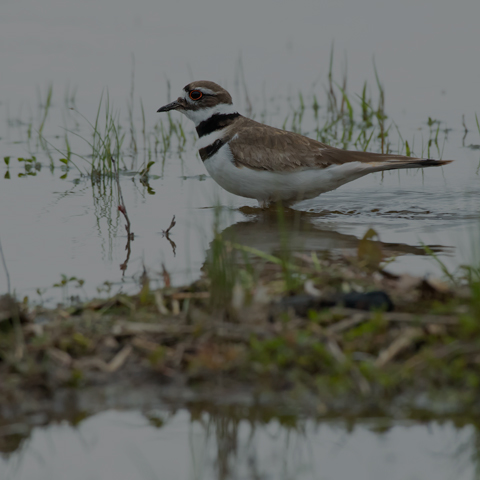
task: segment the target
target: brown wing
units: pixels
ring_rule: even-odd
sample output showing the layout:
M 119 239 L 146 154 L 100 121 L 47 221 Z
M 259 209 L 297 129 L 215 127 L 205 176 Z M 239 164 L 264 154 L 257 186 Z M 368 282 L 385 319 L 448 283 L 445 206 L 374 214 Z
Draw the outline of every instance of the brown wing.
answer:
M 414 158 L 398 155 L 382 154 L 367 152 L 348 151 L 332 147 L 302 135 L 261 124 L 245 117 L 241 117 L 235 124 L 235 129 L 241 129 L 241 134 L 232 138 L 229 145 L 235 158 L 235 164 L 239 167 L 244 166 L 252 169 L 279 172 L 288 172 L 299 168 L 312 169 L 320 169 L 335 165 L 340 165 L 350 162 L 358 162 L 371 164 L 374 170 L 423 167 L 430 166 L 438 166 L 450 162 Z
M 335 163 L 326 158 L 322 150 L 328 147 L 320 142 L 301 135 L 261 124 L 250 119 L 243 117 L 236 122 L 235 127 L 241 129 L 241 134 L 233 137 L 229 144 L 236 161 L 237 166 L 243 166 L 253 169 L 280 172 L 286 172 L 301 168 L 324 168 Z

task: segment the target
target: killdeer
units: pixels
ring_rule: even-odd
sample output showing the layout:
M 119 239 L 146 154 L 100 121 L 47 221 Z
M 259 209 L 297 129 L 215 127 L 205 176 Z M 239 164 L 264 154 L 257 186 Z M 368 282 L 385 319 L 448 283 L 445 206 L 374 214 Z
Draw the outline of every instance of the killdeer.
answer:
M 386 170 L 440 166 L 451 162 L 445 161 L 367 152 L 348 151 L 336 148 L 304 136 L 265 125 L 240 115 L 233 105 L 231 95 L 219 85 L 210 81 L 196 81 L 185 86 L 181 97 L 157 110 L 163 112 L 178 110 L 194 122 L 199 138 L 198 144 L 200 156 L 212 178 L 227 191 L 240 196 L 256 199 L 263 208 L 272 202 L 281 201 L 287 205 L 333 190 L 344 184 L 370 173 Z

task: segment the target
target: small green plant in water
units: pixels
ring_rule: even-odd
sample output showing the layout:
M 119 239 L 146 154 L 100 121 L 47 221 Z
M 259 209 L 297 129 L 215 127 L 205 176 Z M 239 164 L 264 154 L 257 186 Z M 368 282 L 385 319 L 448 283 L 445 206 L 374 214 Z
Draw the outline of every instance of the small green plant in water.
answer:
M 62 297 L 65 304 L 69 299 L 69 286 L 72 285 L 76 288 L 82 288 L 84 284 L 84 280 L 73 276 L 69 277 L 61 273 L 61 280 L 53 285 L 54 288 L 60 288 L 62 291 Z

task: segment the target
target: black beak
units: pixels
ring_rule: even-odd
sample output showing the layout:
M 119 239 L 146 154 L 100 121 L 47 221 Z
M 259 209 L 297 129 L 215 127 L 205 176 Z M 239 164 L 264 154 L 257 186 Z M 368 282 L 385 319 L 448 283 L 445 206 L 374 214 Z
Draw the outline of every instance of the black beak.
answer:
M 158 109 L 157 112 L 166 112 L 177 109 L 182 106 L 181 105 L 178 101 L 174 101 Z

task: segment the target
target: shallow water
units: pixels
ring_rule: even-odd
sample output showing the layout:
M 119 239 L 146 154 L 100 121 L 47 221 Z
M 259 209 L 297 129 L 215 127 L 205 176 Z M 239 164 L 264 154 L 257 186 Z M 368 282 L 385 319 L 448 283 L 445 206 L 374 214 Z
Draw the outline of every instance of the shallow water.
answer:
M 66 179 L 59 179 L 65 173 L 59 169 L 49 172 L 47 159 L 40 153 L 36 156 L 44 165 L 36 177 L 17 177 L 24 167 L 14 159 L 10 170 L 11 179 L 0 178 L 0 202 L 5 207 L 0 210 L 1 239 L 12 286 L 20 296 L 28 295 L 33 301 L 55 302 L 73 294 L 82 298 L 96 295 L 98 287 L 113 293 L 119 290 L 134 292 L 137 288 L 135 281 L 146 265 L 152 278 L 160 278 L 163 264 L 177 285 L 198 278 L 213 231 L 216 203 L 222 206 L 219 228 L 239 242 L 271 253 L 280 250 L 279 225 L 275 213 L 267 213 L 255 208 L 256 202 L 231 195 L 221 190 L 206 174 L 191 145 L 180 159 L 173 154 L 167 158 L 163 177 L 150 180 L 150 191 L 139 182 L 138 176 L 121 175 L 121 185 L 135 236 L 125 272 L 119 267 L 127 260 L 125 222 L 116 208 L 115 182 L 105 177 L 95 184 L 87 177 L 81 178 L 71 170 Z M 472 263 L 479 234 L 480 186 L 478 152 L 464 148 L 454 148 L 451 138 L 446 145 L 448 158 L 458 158 L 456 165 L 419 171 L 370 175 L 313 199 L 299 203 L 287 218 L 291 248 L 302 251 L 334 251 L 355 255 L 358 242 L 370 226 L 376 230 L 386 253 L 398 256 L 389 267 L 391 271 L 419 274 L 432 273 L 440 275 L 440 268 L 423 250 L 422 243 L 432 246 L 444 263 L 453 270 L 463 263 Z M 86 280 L 81 289 L 72 281 L 68 290 L 51 287 L 61 279 L 61 274 Z M 171 233 L 172 245 L 162 234 L 175 214 L 177 222 Z M 6 291 L 6 280 L 3 273 L 0 277 L 0 291 Z
M 456 427 L 452 421 L 422 423 L 411 421 L 393 421 L 382 418 L 355 420 L 326 420 L 320 421 L 284 416 L 260 419 L 234 416 L 233 411 L 220 408 L 214 413 L 202 412 L 202 408 L 172 412 L 167 410 L 133 411 L 106 411 L 85 419 L 75 426 L 63 421 L 44 427 L 35 427 L 28 438 L 16 448 L 0 457 L 0 471 L 2 480 L 114 479 L 118 480 L 167 478 L 172 479 L 324 479 L 355 478 L 359 480 L 389 479 L 394 480 L 414 479 L 463 480 L 478 478 L 478 431 L 471 425 Z

